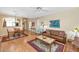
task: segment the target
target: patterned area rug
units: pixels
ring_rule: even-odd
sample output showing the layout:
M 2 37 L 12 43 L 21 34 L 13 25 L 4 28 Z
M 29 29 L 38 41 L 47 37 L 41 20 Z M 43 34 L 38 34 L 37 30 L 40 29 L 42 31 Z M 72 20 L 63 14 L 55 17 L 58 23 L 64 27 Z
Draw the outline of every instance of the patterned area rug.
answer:
M 21 38 L 25 36 L 26 36 L 28 35 L 21 34 L 20 35 L 12 36 L 9 37 L 9 39 L 16 39 Z
M 8 37 L 4 37 L 2 41 L 3 42 L 9 41 L 21 38 L 29 35 L 23 34 L 19 34 L 21 35 L 16 34 L 18 35 Z M 10 40 L 7 40 L 8 39 Z
M 34 48 L 38 51 L 41 52 L 49 52 L 50 51 L 49 44 L 46 43 L 38 39 L 37 39 L 27 42 Z M 63 52 L 64 46 L 65 45 L 55 42 L 51 44 L 51 52 Z

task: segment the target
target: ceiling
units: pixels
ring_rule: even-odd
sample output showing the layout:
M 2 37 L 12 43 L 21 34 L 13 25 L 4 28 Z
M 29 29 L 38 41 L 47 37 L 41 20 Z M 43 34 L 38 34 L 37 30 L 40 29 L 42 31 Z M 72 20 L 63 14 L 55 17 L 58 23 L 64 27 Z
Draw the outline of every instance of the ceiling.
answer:
M 1 15 L 10 16 L 18 16 L 23 17 L 32 18 L 44 16 L 52 14 L 55 14 L 59 12 L 72 10 L 76 8 L 74 7 L 70 8 L 72 7 L 43 7 L 39 8 L 35 7 L 0 7 L 0 13 Z

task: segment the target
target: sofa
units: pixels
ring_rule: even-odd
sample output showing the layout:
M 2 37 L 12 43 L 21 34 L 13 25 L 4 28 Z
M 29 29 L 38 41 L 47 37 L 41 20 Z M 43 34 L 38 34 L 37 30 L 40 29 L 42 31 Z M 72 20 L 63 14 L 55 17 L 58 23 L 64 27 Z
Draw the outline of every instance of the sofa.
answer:
M 66 42 L 66 36 L 67 36 L 64 31 L 56 30 L 50 30 L 48 29 L 42 33 L 43 35 L 53 38 L 57 41 L 65 44 Z

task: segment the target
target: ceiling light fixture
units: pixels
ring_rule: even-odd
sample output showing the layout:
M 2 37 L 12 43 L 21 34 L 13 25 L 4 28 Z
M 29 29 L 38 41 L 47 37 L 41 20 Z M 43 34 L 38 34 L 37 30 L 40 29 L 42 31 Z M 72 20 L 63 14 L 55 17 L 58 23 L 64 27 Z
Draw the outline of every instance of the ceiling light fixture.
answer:
M 48 12 L 48 10 L 47 10 L 43 7 L 36 7 L 36 11 L 44 12 Z

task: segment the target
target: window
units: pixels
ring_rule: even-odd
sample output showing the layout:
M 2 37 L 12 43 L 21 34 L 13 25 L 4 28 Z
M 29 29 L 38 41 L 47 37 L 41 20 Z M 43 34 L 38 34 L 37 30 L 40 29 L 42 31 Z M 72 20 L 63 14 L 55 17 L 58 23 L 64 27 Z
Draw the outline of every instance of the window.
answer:
M 6 27 L 12 27 L 16 26 L 16 19 L 14 18 L 5 18 L 6 23 Z

